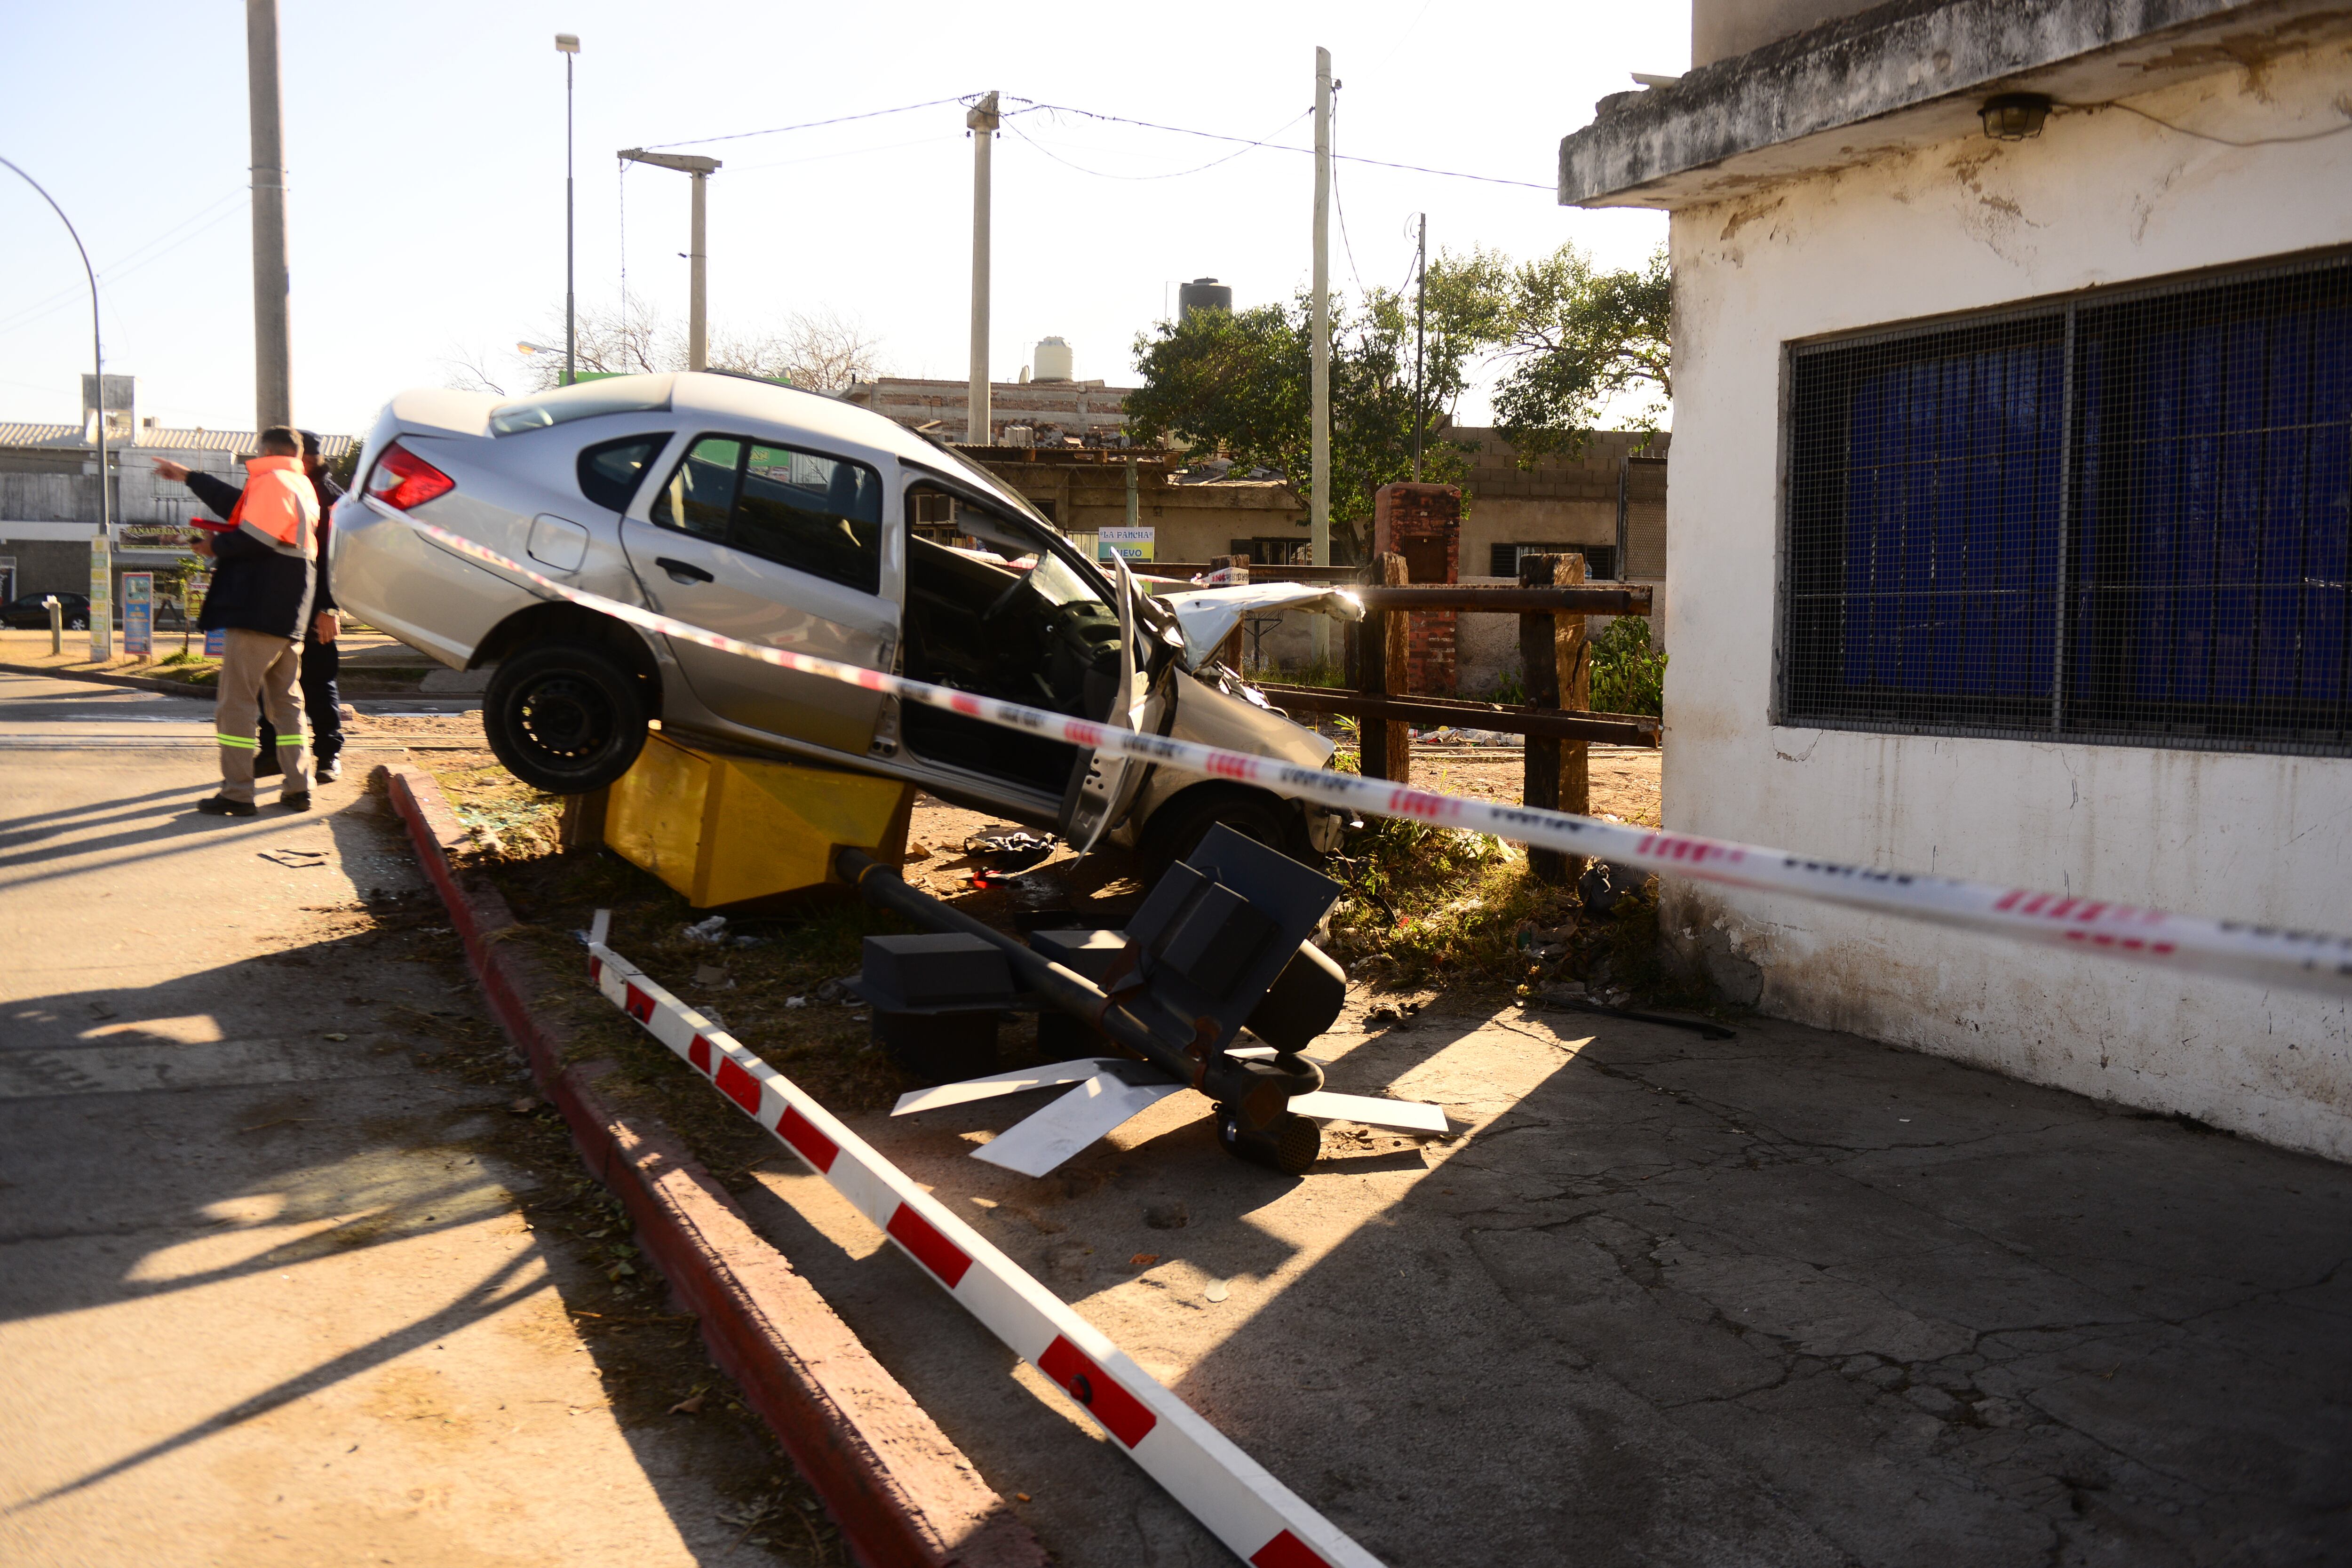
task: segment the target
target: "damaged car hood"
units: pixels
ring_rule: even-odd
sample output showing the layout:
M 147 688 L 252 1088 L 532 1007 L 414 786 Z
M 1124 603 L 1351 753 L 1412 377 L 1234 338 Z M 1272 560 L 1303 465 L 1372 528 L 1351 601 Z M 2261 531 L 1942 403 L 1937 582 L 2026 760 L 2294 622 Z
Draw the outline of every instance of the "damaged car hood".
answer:
M 1218 647 L 1247 615 L 1298 609 L 1330 615 L 1344 621 L 1360 620 L 1364 613 L 1360 602 L 1349 591 L 1313 584 L 1270 583 L 1203 588 L 1182 586 L 1159 592 L 1155 596 L 1173 614 L 1184 640 L 1183 659 L 1187 668 L 1198 670 L 1212 661 Z

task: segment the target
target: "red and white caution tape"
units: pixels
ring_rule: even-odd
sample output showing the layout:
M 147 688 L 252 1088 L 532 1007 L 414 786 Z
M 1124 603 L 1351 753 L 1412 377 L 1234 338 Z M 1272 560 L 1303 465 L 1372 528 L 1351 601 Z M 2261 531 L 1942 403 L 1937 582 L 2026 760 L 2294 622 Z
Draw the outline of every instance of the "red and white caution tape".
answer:
M 1377 1560 L 1321 1516 L 1132 1361 L 1126 1353 L 780 1073 L 616 954 L 604 942 L 606 918 L 600 912 L 589 945 L 591 975 L 605 995 L 844 1195 L 994 1335 L 1068 1394 L 1151 1479 L 1253 1568 L 1381 1568 Z
M 2024 889 L 1848 865 L 1758 846 L 1646 829 L 1551 811 L 1419 791 L 1395 784 L 1134 731 L 719 635 L 685 622 L 562 584 L 455 533 L 392 510 L 370 496 L 367 503 L 451 550 L 532 583 L 542 590 L 656 633 L 1114 755 L 1261 787 L 1364 815 L 1432 823 L 1572 855 L 1596 858 L 1703 881 L 1789 894 L 2149 963 L 2299 989 L 2352 995 L 2352 937 L 2218 921 Z

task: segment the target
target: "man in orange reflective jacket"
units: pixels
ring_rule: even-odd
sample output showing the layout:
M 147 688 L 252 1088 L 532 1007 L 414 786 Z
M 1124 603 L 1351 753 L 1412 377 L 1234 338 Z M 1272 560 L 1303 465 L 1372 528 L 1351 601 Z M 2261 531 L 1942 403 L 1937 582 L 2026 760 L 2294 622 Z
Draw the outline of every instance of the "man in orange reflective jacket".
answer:
M 279 804 L 291 810 L 307 810 L 310 804 L 302 700 L 299 687 L 301 645 L 313 602 L 320 503 L 302 462 L 300 437 L 290 427 L 275 426 L 260 433 L 260 456 L 247 461 L 247 481 L 225 524 L 198 521 L 211 540 L 199 539 L 196 549 L 215 561 L 214 580 L 198 623 L 202 630 L 224 629 L 227 647 L 218 677 L 215 726 L 223 783 L 219 795 L 199 803 L 197 810 L 213 816 L 248 816 L 256 815 L 255 783 L 258 720 L 265 708 L 276 732 L 278 760 L 283 775 Z M 189 473 L 179 465 L 158 460 L 159 477 L 186 480 Z

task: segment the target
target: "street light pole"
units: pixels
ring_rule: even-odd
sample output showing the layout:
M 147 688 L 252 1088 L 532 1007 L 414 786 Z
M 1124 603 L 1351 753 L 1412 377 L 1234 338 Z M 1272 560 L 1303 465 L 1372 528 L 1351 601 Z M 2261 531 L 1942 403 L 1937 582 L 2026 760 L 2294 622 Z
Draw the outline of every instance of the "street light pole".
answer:
M 579 52 L 580 43 L 576 34 L 557 34 L 554 46 L 564 55 L 566 74 L 566 330 L 564 384 L 572 384 L 576 379 L 576 335 L 573 160 L 572 68 L 573 57 Z
M 616 154 L 621 159 L 686 173 L 692 178 L 689 264 L 688 369 L 697 372 L 707 368 L 706 191 L 708 176 L 722 166 L 721 161 L 707 157 L 650 152 L 641 149 L 625 149 Z
M 51 207 L 67 228 L 84 267 L 92 300 L 92 347 L 97 410 L 95 427 L 101 516 L 100 528 L 92 544 L 92 584 L 106 591 L 93 594 L 89 624 L 93 658 L 103 659 L 111 656 L 110 588 L 111 498 L 106 436 L 106 410 L 99 291 L 94 272 L 79 237 L 62 209 L 37 181 L 13 162 L 0 156 L 0 163 L 24 179 Z
M 992 143 L 1000 120 L 998 93 L 991 90 L 967 113 L 967 123 L 975 142 L 971 335 L 966 441 L 978 445 L 988 445 L 992 435 L 991 382 L 989 363 L 991 292 Z

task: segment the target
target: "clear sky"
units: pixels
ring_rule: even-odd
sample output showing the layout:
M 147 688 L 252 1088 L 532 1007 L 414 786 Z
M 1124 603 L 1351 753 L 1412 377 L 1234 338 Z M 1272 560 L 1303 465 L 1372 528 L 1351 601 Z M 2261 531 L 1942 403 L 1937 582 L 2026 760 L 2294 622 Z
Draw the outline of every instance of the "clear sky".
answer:
M 1339 152 L 1533 184 L 1527 188 L 1341 163 L 1334 284 L 1401 284 L 1410 273 L 1412 214 L 1427 212 L 1433 249 L 1483 244 L 1530 257 L 1570 238 L 1612 265 L 1633 265 L 1664 237 L 1660 215 L 1560 209 L 1549 194 L 1558 142 L 1635 71 L 1680 72 L 1688 63 L 1688 8 L 1615 0 L 1477 6 L 1418 0 L 1315 6 L 1264 3 L 1027 10 L 953 5 L 411 0 L 398 7 L 282 0 L 297 419 L 321 429 L 359 432 L 401 387 L 445 383 L 463 354 L 513 371 L 512 343 L 558 331 L 563 289 L 563 68 L 552 35 L 576 32 L 578 290 L 583 307 L 617 301 L 625 247 L 629 292 L 683 320 L 688 181 L 653 168 L 616 175 L 615 149 L 678 142 L 726 162 L 711 183 L 709 263 L 713 325 L 757 331 L 794 310 L 834 309 L 880 338 L 887 370 L 961 379 L 967 369 L 971 151 L 957 104 L 776 135 L 699 141 L 982 91 L 1185 127 L 1310 146 L 1314 47 L 1334 51 Z M 86 7 L 11 5 L 1 22 L 13 79 L 0 103 L 0 151 L 43 182 L 79 228 L 100 275 L 108 370 L 139 376 L 140 412 L 169 424 L 250 428 L 253 394 L 244 8 L 231 0 L 117 0 L 95 29 Z M 1011 380 L 1046 333 L 1070 342 L 1080 378 L 1129 378 L 1133 339 L 1172 305 L 1172 281 L 1213 274 L 1245 305 L 1290 295 L 1309 273 L 1312 158 L 1293 151 L 1237 151 L 1232 145 L 1037 111 L 1014 118 L 995 146 L 993 375 Z M 68 239 L 34 192 L 0 169 L 0 418 L 73 421 L 89 349 L 87 289 Z

